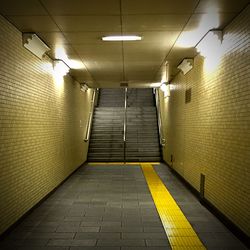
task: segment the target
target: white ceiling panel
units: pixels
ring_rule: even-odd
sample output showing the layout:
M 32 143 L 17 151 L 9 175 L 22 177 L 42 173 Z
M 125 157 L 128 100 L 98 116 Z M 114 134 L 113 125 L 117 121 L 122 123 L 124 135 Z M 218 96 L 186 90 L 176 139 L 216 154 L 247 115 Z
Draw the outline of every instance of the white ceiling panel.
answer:
M 102 31 L 115 32 L 119 32 L 121 31 L 120 22 L 120 17 L 118 16 L 53 16 L 53 18 L 62 31 L 68 32 L 81 31 Z
M 212 13 L 210 12 L 225 13 L 230 12 L 237 13 L 242 10 L 242 8 L 248 4 L 249 4 L 249 0 L 208 0 L 201 0 L 195 12 L 198 13 Z
M 97 44 L 99 45 L 93 44 L 86 44 L 74 45 L 73 43 L 72 47 L 79 53 L 77 54 L 86 55 L 100 55 L 121 54 L 122 49 L 121 44 L 122 43 L 114 44 Z
M 92 73 L 94 74 L 94 79 L 98 82 L 96 83 L 101 83 L 99 82 L 104 81 L 108 83 L 109 82 L 113 82 L 114 85 L 119 85 L 122 80 L 123 82 L 123 79 L 122 72 L 117 72 L 109 73 L 105 74 L 105 72 L 101 72 L 100 71 Z
M 20 31 L 25 32 L 48 32 L 59 31 L 58 27 L 56 25 L 53 21 L 49 16 L 7 16 L 8 20 L 17 27 Z
M 155 72 L 153 71 L 144 71 L 146 70 L 140 71 L 133 70 L 131 71 L 127 71 L 126 74 L 126 80 L 131 81 L 140 81 L 138 82 L 145 81 L 152 82 L 152 80 L 154 76 Z
M 38 32 L 37 35 L 49 45 L 54 45 L 69 44 L 69 42 L 65 39 L 64 35 L 60 32 Z
M 185 31 L 194 31 L 192 30 L 202 29 L 206 31 L 206 32 L 210 29 L 223 28 L 235 15 L 235 13 L 211 13 L 207 14 L 193 14 L 186 26 L 184 30 Z
M 128 44 L 124 45 L 124 55 L 125 61 L 144 60 L 150 60 L 155 61 L 159 60 L 159 61 L 163 60 L 166 54 L 166 51 L 170 49 L 171 48 L 167 48 L 165 49 L 157 46 L 157 44 L 152 43 L 149 43 L 141 45 L 139 44 Z
M 118 0 L 106 0 L 102 1 L 98 0 L 65 0 L 42 0 L 42 2 L 46 7 L 50 13 L 50 14 L 55 15 L 119 15 L 120 13 L 120 1 Z
M 125 80 L 135 83 L 142 82 L 151 82 L 160 78 L 162 66 L 166 60 L 169 64 L 171 77 L 178 72 L 176 66 L 186 57 L 193 57 L 197 54 L 193 47 L 203 36 L 209 30 L 215 28 L 223 28 L 245 7 L 249 0 L 142 0 L 12 0 L 1 0 L 0 5 L 0 13 L 18 28 L 22 32 L 36 32 L 49 46 L 51 50 L 48 54 L 52 59 L 61 57 L 72 65 L 71 73 L 77 80 L 93 83 L 97 86 L 119 86 L 120 81 Z M 100 37 L 119 34 L 141 35 L 143 40 L 135 42 L 103 42 Z
M 73 44 L 94 44 L 98 43 L 107 44 L 118 44 L 115 42 L 105 42 L 100 39 L 104 36 L 116 35 L 120 35 L 122 33 L 120 32 L 65 32 L 64 34 L 68 41 Z
M 20 1 L 14 0 L 5 0 L 1 1 L 0 2 L 0 13 L 3 15 L 25 15 L 30 16 L 30 15 L 34 16 L 39 15 L 47 15 L 47 12 L 43 8 L 39 1 L 40 0 L 18 0 Z
M 142 41 L 141 39 L 140 43 L 150 43 L 159 44 L 159 46 L 163 46 L 167 47 L 172 46 L 172 45 L 175 41 L 180 33 L 180 31 L 144 31 L 140 33 L 142 37 Z
M 132 32 L 151 31 L 177 31 L 182 30 L 189 17 L 189 15 L 127 15 L 123 16 L 123 31 L 126 32 Z
M 122 0 L 122 13 L 125 14 L 168 14 L 172 13 L 176 14 L 185 13 L 192 13 L 195 7 L 198 2 L 198 0 L 184 0 L 186 1 L 180 0 L 135 0 Z
M 91 60 L 93 61 L 85 61 L 87 68 L 91 68 L 93 72 L 99 70 L 101 74 L 101 72 L 108 74 L 111 72 L 122 72 L 122 68 L 123 68 L 121 60 L 120 62 L 119 62 L 107 61 L 95 61 Z

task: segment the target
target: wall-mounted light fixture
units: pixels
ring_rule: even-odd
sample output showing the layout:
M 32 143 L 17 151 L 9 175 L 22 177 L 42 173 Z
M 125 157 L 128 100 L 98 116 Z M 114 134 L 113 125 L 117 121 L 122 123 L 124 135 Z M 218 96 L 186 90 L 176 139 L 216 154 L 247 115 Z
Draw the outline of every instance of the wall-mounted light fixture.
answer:
M 169 83 L 165 82 L 162 82 L 161 86 L 160 87 L 161 91 L 164 93 L 164 97 L 170 97 L 170 88 Z
M 82 92 L 86 92 L 88 89 L 88 85 L 85 83 L 80 83 L 80 88 Z
M 34 33 L 24 33 L 22 34 L 23 46 L 36 56 L 41 59 L 46 52 L 50 50 L 50 48 Z
M 56 60 L 53 61 L 54 67 L 54 71 L 56 75 L 64 76 L 68 73 L 70 69 L 66 63 L 64 61 L 56 59 Z
M 179 69 L 183 72 L 184 75 L 188 73 L 193 67 L 193 59 L 186 58 L 182 60 L 182 62 L 176 67 Z
M 102 37 L 102 40 L 105 41 L 137 41 L 142 40 L 142 37 L 141 36 L 131 35 L 123 35 L 119 36 L 106 36 Z

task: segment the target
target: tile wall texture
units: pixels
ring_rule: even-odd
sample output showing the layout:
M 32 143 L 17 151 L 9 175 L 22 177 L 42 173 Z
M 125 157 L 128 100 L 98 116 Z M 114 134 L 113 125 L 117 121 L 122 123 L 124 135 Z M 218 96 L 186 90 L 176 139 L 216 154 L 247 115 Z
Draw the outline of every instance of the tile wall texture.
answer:
M 248 7 L 224 29 L 222 45 L 220 49 L 221 57 L 218 65 L 215 57 L 219 55 L 212 46 L 208 44 L 209 56 L 205 59 L 199 55 L 194 58 L 194 68 L 184 76 L 181 72 L 170 83 L 170 97 L 164 97 L 160 90 L 161 108 L 167 147 L 163 149 L 164 160 L 170 165 L 196 189 L 200 191 L 200 177 L 201 173 L 205 175 L 205 198 L 209 201 L 248 235 L 250 235 L 250 212 L 249 208 L 250 196 L 250 96 L 250 70 L 249 66 L 250 56 L 250 40 L 249 36 L 250 8 Z M 191 102 L 185 104 L 185 91 L 191 87 Z M 171 163 L 171 154 L 174 159 Z M 212 59 L 210 65 L 207 63 Z
M 22 46 L 22 34 L 2 17 L 0 15 L 0 235 L 26 212 L 65 179 L 71 173 L 86 160 L 88 144 L 84 142 L 84 138 L 92 94 L 92 89 L 84 93 L 80 91 L 79 83 L 75 82 L 69 75 L 60 81 L 54 79 L 52 63 L 48 57 L 41 60 L 32 54 Z

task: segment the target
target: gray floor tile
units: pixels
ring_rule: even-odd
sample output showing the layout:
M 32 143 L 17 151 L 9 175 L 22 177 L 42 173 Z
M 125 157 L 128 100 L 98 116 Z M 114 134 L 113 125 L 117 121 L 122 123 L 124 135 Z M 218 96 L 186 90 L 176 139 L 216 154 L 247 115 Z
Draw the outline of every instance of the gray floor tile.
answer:
M 133 240 L 135 239 L 126 239 L 126 240 L 124 239 L 116 240 L 100 239 L 99 241 L 98 239 L 97 246 L 145 246 L 145 241 L 143 240 L 137 239 Z
M 147 239 L 146 241 L 146 245 L 149 246 L 163 246 L 170 247 L 170 245 L 167 239 L 163 240 L 165 239 Z
M 98 233 L 76 233 L 75 239 L 119 239 L 121 238 L 121 234 L 119 233 L 109 233 L 102 232 Z
M 101 166 L 88 166 L 81 168 L 73 175 L 23 221 L 4 241 L 0 243 L 0 249 L 61 250 L 95 249 L 104 250 L 157 250 L 170 249 L 169 243 L 142 172 L 139 166 Z M 207 210 L 200 203 L 172 173 L 164 164 L 155 166 L 156 171 L 188 219 L 207 248 L 213 250 L 246 249 L 244 245 Z
M 95 246 L 96 244 L 96 240 L 91 239 L 81 240 L 65 240 L 51 239 L 50 241 L 49 239 L 48 246 Z
M 122 238 L 125 239 L 167 239 L 167 237 L 165 233 L 163 232 L 164 233 L 159 232 L 155 233 L 149 232 L 151 233 L 147 232 L 142 232 L 144 233 L 122 233 Z
M 169 250 L 172 248 L 165 246 L 161 247 L 122 247 L 121 250 Z
M 102 247 L 95 246 L 91 247 L 71 247 L 70 250 L 120 250 L 120 247 Z

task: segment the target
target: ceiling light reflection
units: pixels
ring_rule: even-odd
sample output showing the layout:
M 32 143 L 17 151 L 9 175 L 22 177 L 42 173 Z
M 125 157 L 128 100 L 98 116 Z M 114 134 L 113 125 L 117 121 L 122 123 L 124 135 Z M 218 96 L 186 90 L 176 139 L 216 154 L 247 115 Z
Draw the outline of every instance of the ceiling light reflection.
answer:
M 187 48 L 194 47 L 199 41 L 206 33 L 208 30 L 215 29 L 219 27 L 219 14 L 217 8 L 213 7 L 214 8 L 210 7 L 207 14 L 203 14 L 203 15 L 196 29 L 189 31 L 183 31 L 179 37 L 176 43 L 177 48 L 178 47 Z
M 85 66 L 82 61 L 73 59 L 69 59 L 66 53 L 64 48 L 62 47 L 56 47 L 55 52 L 55 58 L 58 59 L 62 60 L 72 69 L 85 69 Z

